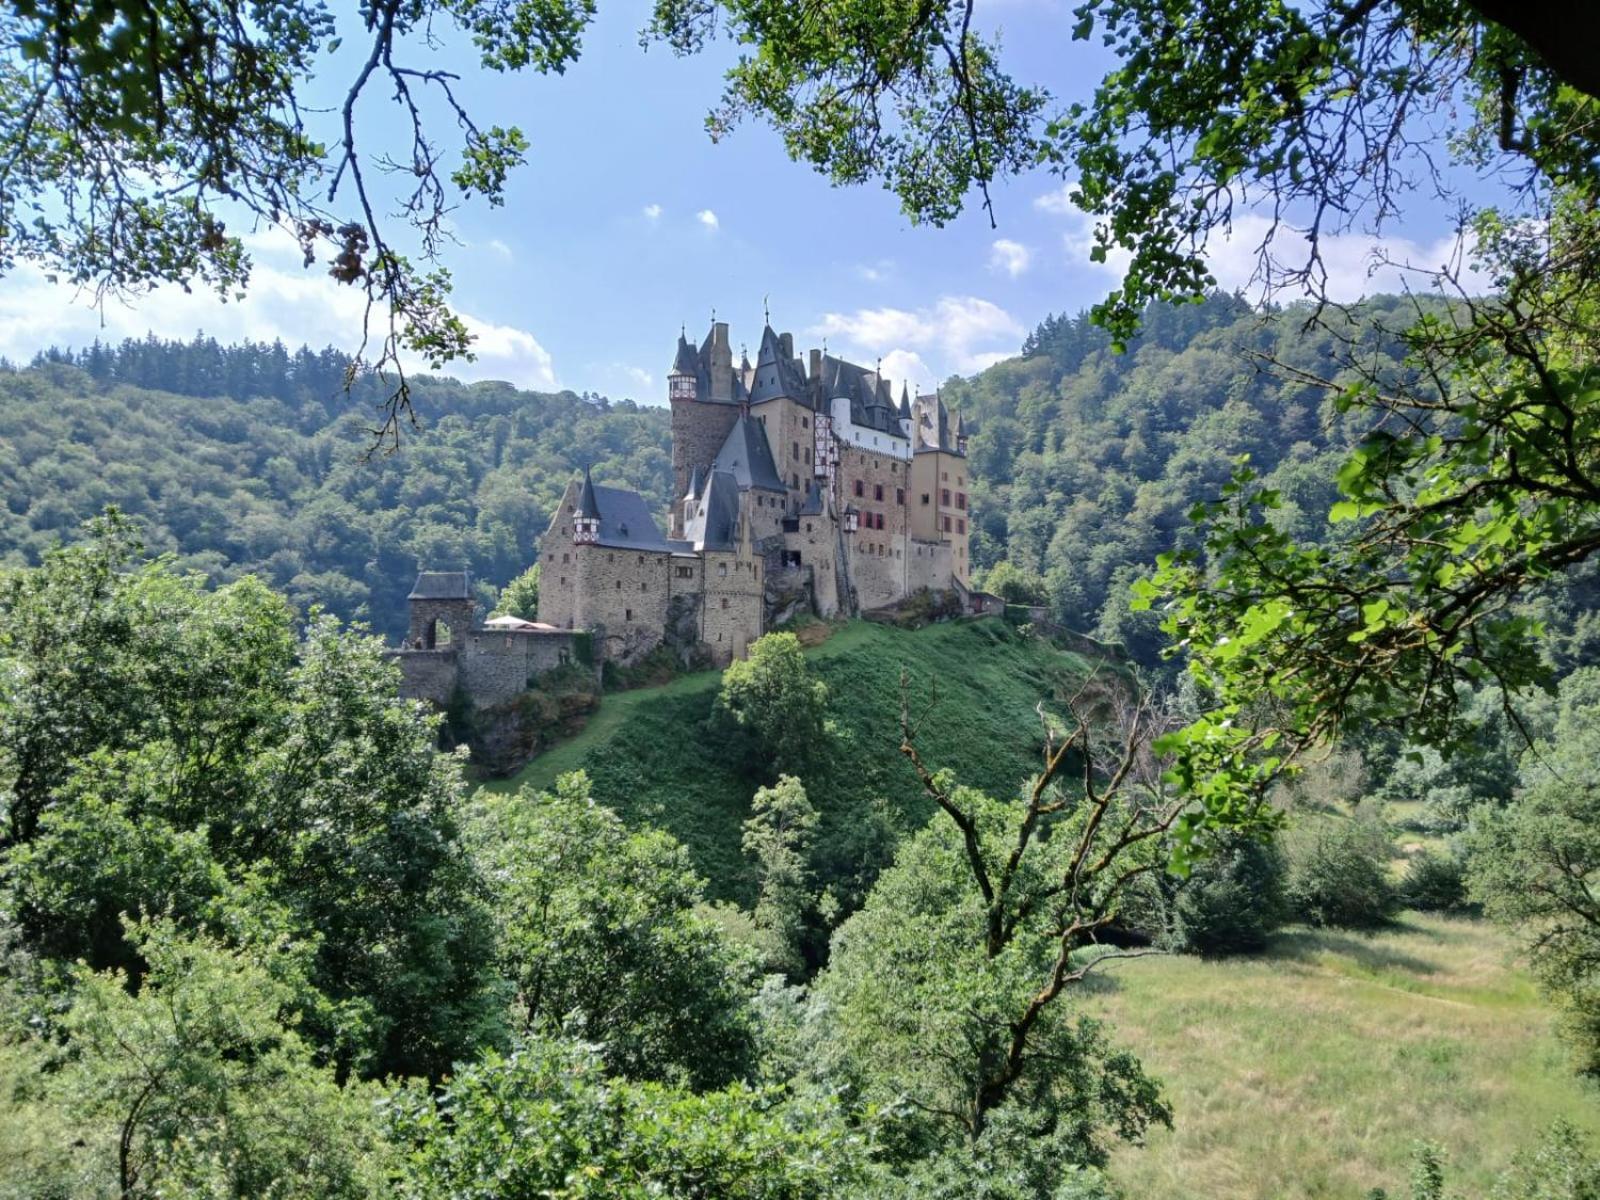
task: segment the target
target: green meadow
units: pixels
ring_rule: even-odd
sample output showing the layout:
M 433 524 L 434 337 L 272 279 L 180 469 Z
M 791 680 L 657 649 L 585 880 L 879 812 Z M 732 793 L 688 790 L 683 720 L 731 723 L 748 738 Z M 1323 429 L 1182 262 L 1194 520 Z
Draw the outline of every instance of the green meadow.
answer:
M 1600 1130 L 1595 1089 L 1576 1078 L 1552 1029 L 1552 1014 L 1514 960 L 1508 939 L 1485 921 L 1405 913 L 1393 929 L 1368 936 L 1335 931 L 1285 930 L 1265 955 L 1216 961 L 1174 955 L 1113 964 L 1082 1002 L 1160 1079 L 1175 1111 L 1174 1127 L 1116 1155 L 1113 1174 L 1131 1199 L 1164 1200 L 1205 1197 L 1232 1200 L 1359 1200 L 1376 1186 L 1406 1196 L 1412 1152 L 1419 1139 L 1439 1144 L 1446 1153 L 1451 1195 L 1479 1196 L 1516 1151 L 1533 1143 L 1558 1118 L 1589 1131 Z

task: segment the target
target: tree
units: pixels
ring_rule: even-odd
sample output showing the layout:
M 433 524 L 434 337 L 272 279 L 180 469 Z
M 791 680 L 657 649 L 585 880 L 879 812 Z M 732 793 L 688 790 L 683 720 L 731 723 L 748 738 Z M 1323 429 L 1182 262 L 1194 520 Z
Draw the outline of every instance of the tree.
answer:
M 95 524 L 89 542 L 53 552 L 41 567 L 0 576 L 0 778 L 5 789 L 0 841 L 0 904 L 31 951 L 47 959 L 125 971 L 135 984 L 146 967 L 122 920 L 161 915 L 230 943 L 261 927 L 317 941 L 301 1016 L 316 1051 L 348 1070 L 439 1075 L 499 1031 L 499 1006 L 491 970 L 491 930 L 477 877 L 457 827 L 463 789 L 461 760 L 436 752 L 438 718 L 397 695 L 397 674 L 375 639 L 344 633 L 327 617 L 316 617 L 299 640 L 284 600 L 250 579 L 215 590 L 161 561 L 138 563 L 126 526 L 115 514 Z
M 398 1142 L 409 1149 L 397 1194 L 407 1200 L 455 1200 L 459 1197 L 493 1197 L 497 1200 L 607 1200 L 624 1197 L 669 1196 L 690 1200 L 824 1200 L 860 1196 L 870 1175 L 867 1136 L 846 1126 L 835 1104 L 784 1099 L 779 1089 L 755 1090 L 739 1085 L 697 1095 L 657 1083 L 636 1083 L 607 1077 L 596 1049 L 546 1036 L 523 1037 L 509 1055 L 492 1054 L 458 1072 L 438 1095 L 413 1087 L 397 1097 L 394 1126 Z
M 809 858 L 818 818 L 799 779 L 784 774 L 773 787 L 758 788 L 753 798 L 751 816 L 744 822 L 742 842 L 744 853 L 756 863 L 758 891 L 753 917 L 755 925 L 769 938 L 768 967 L 796 977 L 804 971 L 808 923 L 819 903 Z
M 149 970 L 136 995 L 120 973 L 79 970 L 72 1006 L 61 1023 L 67 1037 L 64 1064 L 48 1086 L 58 1103 L 62 1129 L 81 1132 L 75 1144 L 97 1193 L 103 1188 L 127 1200 L 173 1194 L 381 1196 L 385 1156 L 375 1088 L 357 1083 L 341 1089 L 329 1068 L 314 1065 L 312 1051 L 292 1028 L 296 993 L 304 984 L 304 955 L 271 943 L 232 950 L 206 938 L 187 938 L 169 921 L 153 921 L 129 930 Z
M 827 685 L 811 679 L 798 637 L 791 633 L 774 633 L 763 636 L 751 645 L 748 656 L 725 669 L 717 709 L 750 737 L 762 774 L 801 774 L 816 759 L 826 735 Z
M 950 773 L 927 767 L 916 739 L 918 722 L 907 707 L 903 717 L 903 751 L 941 815 L 904 845 L 861 911 L 840 927 L 816 991 L 835 1017 L 826 1062 L 834 1063 L 868 1099 L 904 1104 L 884 1139 L 909 1161 L 926 1161 L 952 1151 L 1029 1182 L 1018 1194 L 1049 1196 L 1069 1165 L 1101 1165 L 1111 1138 L 1135 1139 L 1170 1117 L 1157 1088 L 1132 1056 L 1112 1048 L 1100 1026 L 1071 1012 L 1070 994 L 1091 972 L 1141 951 L 1117 949 L 1109 940 L 1136 883 L 1168 862 L 1161 843 L 1189 806 L 1163 784 L 1158 734 L 1170 723 L 1117 680 L 1093 680 L 1067 702 L 1065 720 L 1044 713 L 1043 769 L 1015 799 L 997 799 L 958 785 Z
M 539 593 L 540 565 L 536 562 L 520 575 L 513 579 L 501 590 L 496 611 L 531 621 L 537 619 Z
M 357 361 L 376 332 L 375 367 L 398 372 L 402 349 L 437 365 L 468 353 L 472 336 L 448 307 L 449 275 L 437 263 L 452 206 L 477 194 L 498 206 L 509 172 L 521 162 L 528 143 L 517 128 L 478 122 L 463 105 L 458 76 L 428 65 L 427 52 L 447 26 L 471 41 L 485 69 L 560 72 L 577 57 L 580 35 L 594 13 L 592 0 L 421 3 L 375 0 L 344 23 L 316 3 L 247 6 L 230 0 L 115 4 L 89 14 L 24 4 L 8 6 L 0 23 L 9 68 L 0 79 L 0 272 L 30 262 L 91 288 L 98 296 L 136 292 L 163 281 L 211 286 L 224 297 L 248 287 L 251 259 L 230 221 L 278 228 L 300 245 L 307 267 L 324 263 L 333 279 L 361 290 L 369 301 Z M 341 104 L 321 113 L 302 102 L 305 85 L 333 59 L 345 32 L 361 42 Z M 370 148 L 362 109 L 384 88 L 401 113 L 401 144 Z M 395 437 L 409 402 L 403 372 L 391 399 L 385 434 Z M 433 129 L 441 117 L 457 128 L 459 156 L 451 167 Z M 391 192 L 376 185 L 397 167 L 408 182 Z
M 566 1033 L 598 1046 L 609 1071 L 630 1078 L 681 1082 L 711 1088 L 745 1076 L 753 1063 L 754 1033 L 749 1005 L 750 970 L 712 921 L 698 913 L 704 890 L 682 846 L 662 831 L 629 832 L 613 812 L 591 801 L 587 778 L 579 772 L 560 777 L 552 793 L 525 792 L 488 802 L 476 825 L 475 838 L 486 875 L 495 880 L 502 970 L 512 985 L 519 1024 L 529 1035 Z
M 1476 813 L 1468 842 L 1468 879 L 1470 895 L 1492 918 L 1510 925 L 1523 944 L 1536 977 L 1561 1006 L 1565 1027 L 1585 1073 L 1600 1073 L 1600 902 L 1595 899 L 1600 883 L 1600 733 L 1600 670 L 1585 667 L 1569 676 L 1562 686 L 1561 709 L 1553 736 L 1528 752 L 1524 773 L 1525 790 L 1515 804 L 1501 808 L 1485 806 Z

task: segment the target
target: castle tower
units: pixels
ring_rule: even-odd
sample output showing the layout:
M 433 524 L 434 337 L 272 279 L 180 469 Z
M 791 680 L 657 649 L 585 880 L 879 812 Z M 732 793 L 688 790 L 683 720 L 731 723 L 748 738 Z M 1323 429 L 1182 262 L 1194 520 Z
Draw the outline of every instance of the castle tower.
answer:
M 409 626 L 405 644 L 407 648 L 431 650 L 458 647 L 474 625 L 475 608 L 467 572 L 425 572 L 420 572 L 408 598 Z
M 704 476 L 740 414 L 740 403 L 748 394 L 741 376 L 734 368 L 727 323 L 716 322 L 698 350 L 681 334 L 668 382 L 668 396 L 670 404 L 675 497 L 685 496 L 694 470 L 698 468 Z M 673 506 L 670 537 L 681 537 L 683 532 L 681 506 Z
M 601 516 L 589 466 L 585 466 L 584 479 L 577 502 L 573 523 L 573 540 L 575 544 L 596 543 L 599 539 Z

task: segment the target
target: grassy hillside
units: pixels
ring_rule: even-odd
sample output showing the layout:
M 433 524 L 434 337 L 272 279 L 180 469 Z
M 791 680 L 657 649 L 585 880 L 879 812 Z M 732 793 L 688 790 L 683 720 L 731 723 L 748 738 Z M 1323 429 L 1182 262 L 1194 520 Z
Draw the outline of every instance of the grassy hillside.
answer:
M 829 685 L 835 730 L 824 767 L 805 783 L 824 820 L 823 840 L 837 846 L 841 870 L 853 868 L 847 848 L 859 854 L 877 811 L 907 828 L 927 818 L 926 802 L 899 750 L 900 672 L 906 671 L 914 701 L 924 704 L 935 687 L 938 699 L 922 730 L 921 741 L 930 763 L 955 769 L 963 780 L 996 792 L 1012 789 L 1036 767 L 1039 742 L 1035 704 L 1059 697 L 1095 664 L 1019 633 L 997 619 L 939 625 L 911 632 L 862 622 L 848 624 L 808 652 L 813 670 Z M 665 686 L 609 695 L 583 733 L 535 760 L 517 777 L 485 785 L 495 791 L 547 786 L 561 773 L 582 767 L 594 781 L 596 798 L 628 819 L 662 826 L 686 843 L 717 896 L 747 899 L 747 868 L 740 851 L 740 829 L 756 784 L 707 728 L 721 675 L 714 671 L 683 677 Z
M 1404 1195 L 1412 1148 L 1419 1139 L 1438 1142 L 1448 1154 L 1452 1192 L 1475 1196 L 1512 1155 L 1560 1118 L 1587 1130 L 1600 1130 L 1594 1089 L 1573 1077 L 1531 981 L 1512 964 L 1507 939 L 1486 923 L 1408 914 L 1396 929 L 1370 937 L 1304 930 L 1285 931 L 1268 955 L 1220 962 L 1173 956 L 1117 965 L 1097 987 L 1087 1003 L 1163 1083 L 1176 1112 L 1174 1129 L 1119 1154 L 1113 1172 L 1130 1196 L 1159 1200 L 1205 1196 L 1233 1200 L 1358 1199 L 1377 1186 Z

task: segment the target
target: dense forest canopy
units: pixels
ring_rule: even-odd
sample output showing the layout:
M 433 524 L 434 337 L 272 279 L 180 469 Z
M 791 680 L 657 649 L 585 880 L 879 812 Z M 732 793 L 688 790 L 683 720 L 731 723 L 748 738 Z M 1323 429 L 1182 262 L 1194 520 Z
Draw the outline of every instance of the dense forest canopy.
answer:
M 180 566 L 201 570 L 218 583 L 255 572 L 303 611 L 318 603 L 345 620 L 362 619 L 391 637 L 405 627 L 405 596 L 418 567 L 471 570 L 484 600 L 532 563 L 555 502 L 573 474 L 588 462 L 609 482 L 638 489 L 662 507 L 671 484 L 666 411 L 587 396 L 523 392 L 505 384 L 419 379 L 414 396 L 427 430 L 397 454 L 373 454 L 368 403 L 382 396 L 369 382 L 350 397 L 342 388 L 347 359 L 332 350 L 288 352 L 282 345 L 221 346 L 207 338 L 176 344 L 151 339 L 76 352 L 48 352 L 28 369 L 0 369 L 0 404 L 9 419 L 0 447 L 0 562 L 36 565 L 46 547 L 76 536 L 83 521 L 112 504 L 127 514 L 150 552 L 174 554 Z

